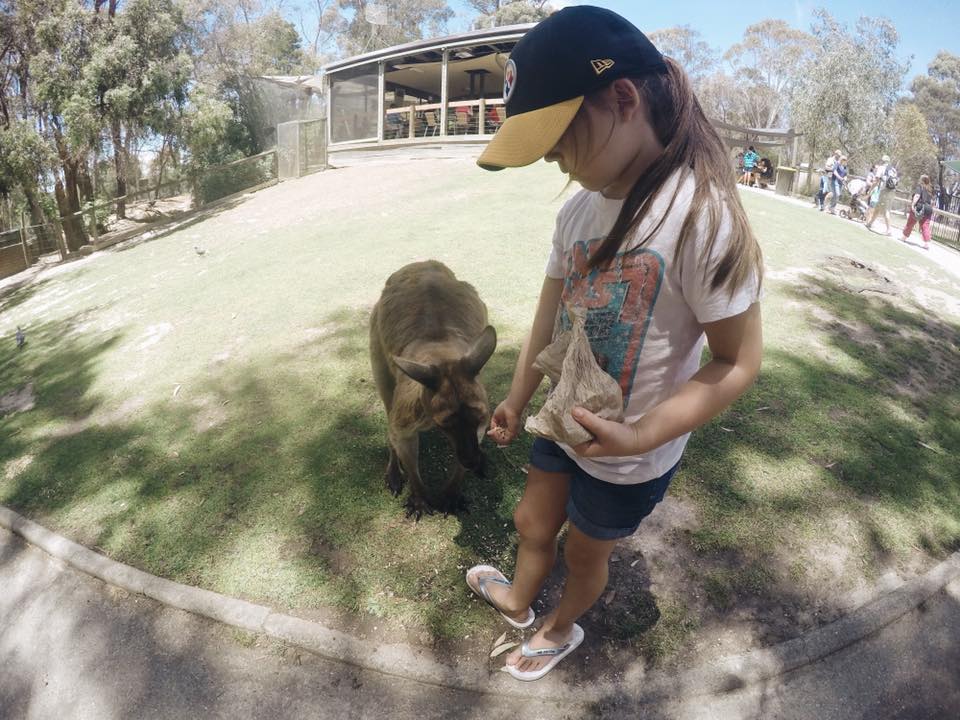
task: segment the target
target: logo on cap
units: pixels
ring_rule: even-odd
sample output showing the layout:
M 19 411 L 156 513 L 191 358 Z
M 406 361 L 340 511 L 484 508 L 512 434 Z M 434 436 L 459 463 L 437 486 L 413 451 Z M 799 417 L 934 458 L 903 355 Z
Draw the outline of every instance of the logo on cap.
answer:
M 517 71 L 515 62 L 510 58 L 505 65 L 504 74 L 503 97 L 505 103 L 509 101 L 515 86 Z
M 610 68 L 615 64 L 613 60 L 609 59 L 596 59 L 591 61 L 591 64 L 595 72 L 598 76 Z

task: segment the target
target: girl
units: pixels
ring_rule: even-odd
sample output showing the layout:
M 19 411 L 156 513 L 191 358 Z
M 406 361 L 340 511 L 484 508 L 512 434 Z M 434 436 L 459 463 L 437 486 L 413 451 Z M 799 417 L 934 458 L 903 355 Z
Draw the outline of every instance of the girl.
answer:
M 595 438 L 575 448 L 538 438 L 533 444 L 525 491 L 513 517 L 520 538 L 513 582 L 496 569 L 482 564 L 467 571 L 467 585 L 516 627 L 528 627 L 536 619 L 530 606 L 555 561 L 560 528 L 570 521 L 564 551 L 567 576 L 560 603 L 521 650 L 508 656 L 504 669 L 519 680 L 538 680 L 581 643 L 584 632 L 575 621 L 595 603 L 606 585 L 608 559 L 619 538 L 631 535 L 664 495 L 678 464 L 690 431 L 717 415 L 748 388 L 759 370 L 762 347 L 758 295 L 763 262 L 729 171 L 727 151 L 702 111 L 681 68 L 660 54 L 640 31 L 616 13 L 593 7 L 572 5 L 543 20 L 516 45 L 505 69 L 506 121 L 480 157 L 479 165 L 492 169 L 525 165 L 544 157 L 584 187 L 562 207 L 531 332 L 523 344 L 508 397 L 495 409 L 488 435 L 504 446 L 519 434 L 522 413 L 543 377 L 530 364 L 553 337 L 556 324 L 569 327 L 571 307 L 586 313 L 592 351 L 606 358 L 606 371 L 619 381 L 624 397 L 624 423 L 606 421 L 579 407 L 572 414 Z M 711 350 L 711 360 L 699 369 L 704 334 Z
M 929 251 L 932 228 L 933 203 L 934 191 L 930 177 L 924 173 L 920 178 L 920 183 L 916 188 L 912 197 L 910 210 L 907 214 L 907 223 L 903 230 L 902 237 L 905 242 L 909 239 L 915 223 L 919 220 L 919 227 L 924 243 L 923 248 Z M 915 213 L 919 201 L 921 205 L 921 213 Z

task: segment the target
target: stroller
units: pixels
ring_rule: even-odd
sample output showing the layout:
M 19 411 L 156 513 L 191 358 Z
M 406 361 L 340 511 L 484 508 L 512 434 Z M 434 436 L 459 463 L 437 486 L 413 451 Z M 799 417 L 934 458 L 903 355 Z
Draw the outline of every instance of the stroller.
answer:
M 866 181 L 860 178 L 855 178 L 845 183 L 845 187 L 850 196 L 849 209 L 840 209 L 839 214 L 843 218 L 861 222 L 865 222 L 867 212 L 869 207 L 868 203 L 870 186 Z

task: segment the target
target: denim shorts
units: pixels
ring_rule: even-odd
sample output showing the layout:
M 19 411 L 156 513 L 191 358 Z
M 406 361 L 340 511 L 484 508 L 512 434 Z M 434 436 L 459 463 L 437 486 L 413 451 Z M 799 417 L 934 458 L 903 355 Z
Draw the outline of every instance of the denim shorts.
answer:
M 530 455 L 530 464 L 544 472 L 570 474 L 570 489 L 566 510 L 569 521 L 587 536 L 599 540 L 612 540 L 630 536 L 637 530 L 642 519 L 649 515 L 664 496 L 672 478 L 680 465 L 679 461 L 660 477 L 641 483 L 625 485 L 617 484 L 595 478 L 587 473 L 554 442 L 539 437 L 534 440 Z

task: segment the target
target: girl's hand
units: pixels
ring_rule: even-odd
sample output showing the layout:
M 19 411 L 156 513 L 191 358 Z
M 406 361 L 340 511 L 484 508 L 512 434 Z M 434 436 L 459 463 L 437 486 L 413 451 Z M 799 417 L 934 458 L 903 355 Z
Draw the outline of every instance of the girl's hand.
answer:
M 499 446 L 505 446 L 511 443 L 519 434 L 522 409 L 517 410 L 504 399 L 496 408 L 491 418 L 490 427 L 486 434 Z
M 603 419 L 581 407 L 575 407 L 572 412 L 573 418 L 594 436 L 594 439 L 573 447 L 574 451 L 582 457 L 605 457 L 638 455 L 650 451 L 641 435 L 641 423 L 631 424 L 621 423 Z

